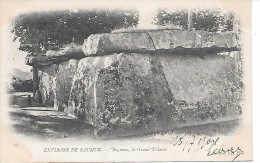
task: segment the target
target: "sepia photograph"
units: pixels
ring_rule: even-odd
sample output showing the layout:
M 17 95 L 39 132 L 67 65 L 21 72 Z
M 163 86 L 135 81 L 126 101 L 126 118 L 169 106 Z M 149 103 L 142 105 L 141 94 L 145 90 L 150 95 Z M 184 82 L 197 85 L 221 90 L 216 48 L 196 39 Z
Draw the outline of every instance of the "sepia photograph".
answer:
M 1 158 L 5 162 L 110 162 L 169 161 L 251 161 L 253 157 L 253 139 L 251 67 L 251 0 L 245 0 L 215 0 L 209 1 L 205 0 L 139 1 L 134 0 L 120 1 L 68 1 L 46 1 L 12 0 L 9 2 L 1 1 L 2 16 L 1 23 L 1 138 Z

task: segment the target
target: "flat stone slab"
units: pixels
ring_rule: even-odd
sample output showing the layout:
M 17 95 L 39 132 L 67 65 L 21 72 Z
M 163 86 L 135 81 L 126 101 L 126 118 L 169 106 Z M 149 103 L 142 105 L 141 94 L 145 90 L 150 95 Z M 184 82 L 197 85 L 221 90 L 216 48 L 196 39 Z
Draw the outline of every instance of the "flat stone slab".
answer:
M 34 56 L 27 56 L 25 61 L 27 65 L 34 66 L 38 66 L 38 67 L 50 65 L 59 63 L 70 60 L 71 59 L 80 59 L 84 57 L 85 56 L 83 52 L 81 44 L 76 46 L 69 46 L 62 49 L 58 51 L 46 51 L 48 52 L 44 55 Z
M 235 50 L 237 50 L 239 45 L 236 34 L 230 32 L 224 33 L 216 33 L 201 31 L 194 31 L 172 30 L 155 30 L 151 31 L 131 32 L 120 33 L 102 34 L 94 34 L 89 36 L 84 42 L 83 46 L 83 50 L 86 56 L 93 55 L 104 55 L 113 53 L 130 52 L 137 52 L 148 53 L 152 51 L 158 51 L 162 50 L 172 52 L 181 49 L 185 51 L 185 54 L 189 50 L 194 50 L 199 51 L 205 49 L 210 50 L 211 48 L 216 52 Z
M 186 53 L 202 52 L 206 53 L 211 52 L 215 53 L 220 52 L 224 52 L 238 50 L 239 44 L 236 34 L 230 32 L 224 33 L 216 33 L 201 31 L 194 31 L 172 30 L 150 30 L 142 31 L 115 33 L 94 34 L 89 36 L 88 38 L 84 40 L 83 46 L 79 45 L 69 46 L 62 49 L 58 51 L 48 51 L 45 55 L 33 56 L 27 56 L 26 60 L 26 64 L 32 66 L 45 66 L 58 63 L 72 59 L 79 59 L 83 58 L 87 56 L 104 55 L 123 52 L 126 53 L 146 53 L 157 52 L 158 54 L 163 53 Z
M 148 33 L 151 37 L 154 43 L 155 49 L 173 49 L 181 47 L 182 48 L 207 48 L 211 47 L 226 48 L 238 47 L 238 42 L 236 38 L 236 34 L 230 33 L 231 32 L 225 33 L 216 33 L 201 31 L 193 31 L 173 30 L 165 30 L 161 31 L 152 31 Z
M 47 51 L 46 56 L 51 57 L 62 57 L 66 58 L 73 59 L 79 58 L 84 56 L 83 54 L 82 45 L 78 45 L 74 46 L 69 46 L 62 49 L 58 51 L 51 51 L 53 50 Z
M 101 55 L 114 53 L 121 52 L 146 52 L 155 51 L 154 46 L 150 36 L 148 33 L 113 33 L 109 34 L 106 33 L 102 34 L 94 34 L 89 36 L 84 42 L 83 46 L 83 50 L 86 56 L 93 55 Z

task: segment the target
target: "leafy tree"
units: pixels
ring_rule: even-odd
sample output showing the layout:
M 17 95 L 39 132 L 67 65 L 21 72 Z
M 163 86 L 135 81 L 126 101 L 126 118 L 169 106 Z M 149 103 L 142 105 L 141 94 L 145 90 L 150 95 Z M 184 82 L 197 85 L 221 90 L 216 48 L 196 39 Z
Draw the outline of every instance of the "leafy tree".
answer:
M 228 31 L 232 31 L 233 26 L 234 14 L 230 12 L 225 13 L 218 10 L 193 10 L 192 13 L 193 27 L 197 30 L 202 30 L 212 32 L 222 31 L 220 32 Z M 171 25 L 178 26 L 184 29 L 187 29 L 188 12 L 187 10 L 183 10 L 169 11 L 166 9 L 159 9 L 154 19 L 154 24 L 156 24 L 162 26 L 167 26 Z
M 57 50 L 63 46 L 70 43 L 82 44 L 84 40 L 91 34 L 100 33 L 106 33 L 110 32 L 115 29 L 121 28 L 134 27 L 138 24 L 139 14 L 135 11 L 113 10 L 81 10 L 77 11 L 65 10 L 66 11 L 42 12 L 28 13 L 22 14 L 16 17 L 13 21 L 12 33 L 14 34 L 14 41 L 18 39 L 20 43 L 19 51 L 20 50 L 30 53 L 28 55 L 41 55 L 45 53 L 49 50 Z
M 167 9 L 159 9 L 156 16 L 154 20 L 154 24 L 162 26 L 166 26 L 171 25 L 179 26 L 185 29 L 187 29 L 187 21 L 188 15 L 186 10 L 180 10 L 173 12 L 167 11 Z

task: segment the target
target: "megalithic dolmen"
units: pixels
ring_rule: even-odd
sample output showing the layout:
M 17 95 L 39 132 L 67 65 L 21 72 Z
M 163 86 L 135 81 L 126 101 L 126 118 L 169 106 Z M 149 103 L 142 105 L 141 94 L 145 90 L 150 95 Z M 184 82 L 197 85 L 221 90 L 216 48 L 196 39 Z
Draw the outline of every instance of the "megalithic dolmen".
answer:
M 92 124 L 95 128 L 95 135 L 100 138 L 106 138 L 144 134 L 154 133 L 160 131 L 167 131 L 182 127 L 222 121 L 239 118 L 241 111 L 240 103 L 243 97 L 243 89 L 242 78 L 239 63 L 241 58 L 233 59 L 234 54 L 240 53 L 238 36 L 233 33 L 213 33 L 201 31 L 165 30 L 154 30 L 152 31 L 130 32 L 95 34 L 91 35 L 84 41 L 83 50 L 85 57 L 79 61 L 72 83 L 70 92 L 68 108 L 66 112 L 73 115 L 86 122 Z

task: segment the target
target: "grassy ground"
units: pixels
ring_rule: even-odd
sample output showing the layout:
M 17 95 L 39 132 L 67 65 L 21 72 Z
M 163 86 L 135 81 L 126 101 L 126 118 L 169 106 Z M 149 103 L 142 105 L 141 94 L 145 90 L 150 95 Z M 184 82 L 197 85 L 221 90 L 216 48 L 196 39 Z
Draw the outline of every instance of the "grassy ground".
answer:
M 95 139 L 94 134 L 94 128 L 89 124 L 79 121 L 75 118 L 67 115 L 66 113 L 54 110 L 54 109 L 49 107 L 29 106 L 27 101 L 27 97 L 28 93 L 17 93 L 10 96 L 10 104 L 11 106 L 10 117 L 12 121 L 13 128 L 17 133 L 28 136 L 43 139 L 75 138 Z M 172 134 L 186 134 L 205 135 L 209 136 L 220 135 L 227 135 L 236 129 L 239 125 L 239 120 L 230 120 L 222 122 L 215 123 L 211 123 L 199 125 L 196 125 L 175 129 L 171 131 L 148 134 L 140 136 L 131 136 L 122 138 L 120 139 L 137 138 L 151 138 L 166 137 Z

